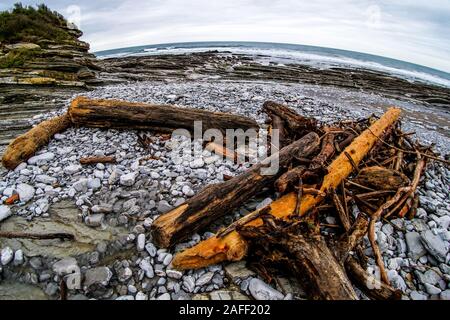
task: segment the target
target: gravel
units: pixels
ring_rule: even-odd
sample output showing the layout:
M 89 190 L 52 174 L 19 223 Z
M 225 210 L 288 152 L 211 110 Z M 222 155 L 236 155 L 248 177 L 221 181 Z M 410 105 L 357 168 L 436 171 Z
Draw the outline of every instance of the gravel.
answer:
M 30 220 L 44 216 L 49 217 L 49 207 L 62 200 L 72 201 L 80 209 L 79 222 L 96 231 L 112 230 L 112 240 L 96 243 L 93 251 L 85 255 L 60 259 L 27 256 L 22 250 L 13 250 L 9 247 L 1 248 L 2 275 L 38 284 L 55 299 L 60 277 L 81 268 L 84 279 L 82 288 L 70 295 L 98 299 L 137 300 L 152 300 L 189 299 L 198 293 L 217 298 L 238 297 L 237 292 L 229 289 L 230 285 L 238 288 L 239 293 L 257 299 L 283 299 L 298 298 L 294 293 L 271 287 L 256 277 L 255 273 L 245 267 L 245 261 L 196 270 L 176 271 L 171 264 L 174 254 L 205 239 L 220 228 L 252 210 L 268 205 L 273 200 L 267 197 L 251 199 L 246 205 L 213 225 L 208 232 L 194 235 L 171 250 L 158 250 L 147 235 L 152 223 L 159 215 L 179 206 L 205 186 L 222 181 L 225 174 L 233 176 L 245 171 L 248 165 L 238 166 L 227 160 L 221 160 L 207 152 L 195 159 L 186 156 L 172 157 L 172 151 L 187 141 L 180 137 L 174 142 L 156 136 L 145 150 L 137 141 L 137 131 L 102 130 L 90 128 L 70 128 L 61 136 L 56 137 L 34 157 L 11 172 L 0 171 L 0 198 L 2 202 L 14 193 L 19 193 L 20 203 L 12 206 L 0 205 L 0 222 L 13 215 Z M 212 82 L 172 83 L 144 83 L 117 85 L 99 88 L 86 94 L 92 98 L 120 98 L 134 101 L 165 103 L 169 94 L 176 95 L 178 104 L 192 106 L 213 111 L 230 112 L 251 117 L 262 123 L 266 120 L 260 111 L 263 100 L 275 100 L 289 104 L 298 112 L 328 122 L 350 117 L 359 118 L 382 112 L 381 104 L 395 104 L 377 96 L 333 90 L 282 84 Z M 431 163 L 419 191 L 420 205 L 413 223 L 400 218 L 376 224 L 376 233 L 393 286 L 404 291 L 405 298 L 417 300 L 440 297 L 448 299 L 450 274 L 448 244 L 450 240 L 450 170 L 440 165 Z M 404 120 L 405 129 L 416 131 L 424 142 L 437 142 L 438 151 L 447 152 L 450 148 L 449 139 L 414 122 L 412 115 L 421 108 L 401 102 L 396 104 L 410 111 Z M 117 164 L 99 164 L 95 166 L 79 166 L 81 156 L 110 155 L 117 157 Z M 96 266 L 112 254 L 125 251 L 132 253 L 122 260 L 107 261 L 107 265 Z M 26 278 L 17 270 L 24 265 L 32 268 L 37 273 Z M 376 267 L 373 255 L 369 252 L 368 268 Z M 55 114 L 49 114 L 33 120 L 37 122 Z M 363 247 L 370 248 L 369 239 L 364 239 Z M 138 160 L 152 155 L 153 160 Z M 336 217 L 328 216 L 329 221 Z

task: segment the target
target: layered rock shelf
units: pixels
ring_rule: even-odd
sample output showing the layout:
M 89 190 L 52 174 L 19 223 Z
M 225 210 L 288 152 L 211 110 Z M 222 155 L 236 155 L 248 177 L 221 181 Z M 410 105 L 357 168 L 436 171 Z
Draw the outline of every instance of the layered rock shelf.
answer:
M 68 24 L 65 30 L 73 39 L 56 41 L 44 39 L 37 39 L 32 42 L 4 43 L 0 43 L 0 85 L 9 85 L 13 84 L 24 85 L 50 85 L 80 87 L 98 83 L 96 79 L 96 71 L 100 70 L 96 63 L 96 58 L 94 54 L 89 53 L 89 44 L 78 39 L 83 33 L 74 26 Z

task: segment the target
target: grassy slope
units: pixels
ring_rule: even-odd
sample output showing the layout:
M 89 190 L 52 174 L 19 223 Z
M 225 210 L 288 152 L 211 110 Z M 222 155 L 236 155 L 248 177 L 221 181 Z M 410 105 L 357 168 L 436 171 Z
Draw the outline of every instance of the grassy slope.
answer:
M 0 42 L 5 43 L 32 42 L 38 39 L 44 39 L 58 41 L 69 40 L 74 38 L 64 28 L 67 23 L 64 17 L 58 13 L 49 9 L 49 8 L 42 4 L 35 8 L 31 6 L 23 6 L 20 4 L 15 4 L 13 8 L 8 11 L 0 12 Z

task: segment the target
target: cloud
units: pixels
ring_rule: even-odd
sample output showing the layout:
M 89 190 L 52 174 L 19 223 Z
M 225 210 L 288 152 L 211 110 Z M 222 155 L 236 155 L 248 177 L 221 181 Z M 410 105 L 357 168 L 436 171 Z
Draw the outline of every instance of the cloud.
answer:
M 425 65 L 450 72 L 450 42 L 448 36 L 450 32 L 450 3 L 446 0 L 415 1 L 411 0 L 392 1 L 386 0 L 319 0 L 315 1 L 285 0 L 230 0 L 226 1 L 208 0 L 132 0 L 91 1 L 49 0 L 44 2 L 53 8 L 67 15 L 66 9 L 71 5 L 77 5 L 81 8 L 80 25 L 85 34 L 83 39 L 89 42 L 94 51 L 130 46 L 174 42 L 201 41 L 220 40 L 282 42 L 322 46 L 371 53 Z M 42 1 L 23 1 L 24 5 Z

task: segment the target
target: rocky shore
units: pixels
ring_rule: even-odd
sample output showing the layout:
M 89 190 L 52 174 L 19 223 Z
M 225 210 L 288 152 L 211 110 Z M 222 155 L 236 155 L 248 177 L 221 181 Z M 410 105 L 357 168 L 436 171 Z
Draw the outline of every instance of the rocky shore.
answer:
M 242 262 L 213 266 L 199 270 L 177 271 L 171 265 L 174 254 L 211 236 L 222 227 L 271 202 L 274 195 L 265 191 L 213 225 L 170 250 L 156 248 L 148 231 L 158 216 L 181 204 L 207 185 L 223 181 L 224 177 L 241 174 L 251 164 L 237 165 L 205 150 L 199 158 L 171 157 L 172 152 L 190 143 L 185 139 L 172 140 L 149 132 L 106 130 L 73 127 L 54 136 L 46 147 L 11 172 L 0 166 L 0 299 L 115 299 L 119 300 L 238 299 L 307 299 L 298 281 L 279 275 L 275 288 L 264 282 Z M 266 117 L 261 111 L 262 104 L 269 99 L 286 104 L 302 115 L 314 117 L 324 123 L 351 118 L 357 119 L 383 113 L 390 104 L 403 108 L 403 126 L 424 144 L 435 144 L 435 150 L 448 157 L 450 150 L 450 89 L 401 79 L 387 74 L 361 69 L 318 69 L 289 61 L 277 62 L 266 56 L 253 56 L 220 52 L 99 59 L 89 53 L 89 45 L 79 40 L 81 31 L 66 22 L 63 17 L 43 6 L 34 9 L 17 5 L 13 12 L 4 15 L 13 21 L 19 18 L 35 27 L 17 31 L 13 22 L 0 35 L 0 154 L 11 140 L 43 120 L 65 112 L 71 100 L 80 94 L 93 98 L 113 98 L 138 102 L 165 103 L 244 115 L 264 124 Z M 450 299 L 450 170 L 437 163 L 432 163 L 420 188 L 420 206 L 415 220 L 399 219 L 377 223 L 376 233 L 391 284 L 404 292 L 403 299 Z M 37 234 L 60 233 L 73 235 L 75 239 L 36 239 L 8 237 L 16 232 Z M 89 156 L 115 156 L 117 164 L 80 165 L 80 158 Z M 368 239 L 364 239 L 370 273 L 376 266 Z M 335 216 L 321 216 L 327 225 L 335 224 Z M 20 203 L 8 204 L 4 202 L 17 194 Z M 43 21 L 52 21 L 43 32 L 39 27 Z M 149 137 L 147 145 L 140 142 L 142 135 Z M 332 228 L 323 227 L 323 232 L 334 232 Z M 67 291 L 62 283 L 70 284 Z
M 174 160 L 169 155 L 176 144 L 162 136 L 155 136 L 149 147 L 140 145 L 137 138 L 142 132 L 73 128 L 54 137 L 46 148 L 11 172 L 0 169 L 0 193 L 2 202 L 14 193 L 19 193 L 22 202 L 13 206 L 0 205 L 0 231 L 68 232 L 75 235 L 76 241 L 12 239 L 0 239 L 1 257 L 1 272 L 0 297 L 16 292 L 19 299 L 25 284 L 30 285 L 36 297 L 58 299 L 61 295 L 60 282 L 70 271 L 79 268 L 82 276 L 80 290 L 69 290 L 69 299 L 262 299 L 305 299 L 303 291 L 294 279 L 279 278 L 277 287 L 273 288 L 261 281 L 243 262 L 216 266 L 194 271 L 180 272 L 170 267 L 173 254 L 210 236 L 221 227 L 272 200 L 268 195 L 262 194 L 211 227 L 169 251 L 155 247 L 147 232 L 155 218 L 191 197 L 205 185 L 222 181 L 224 175 L 237 175 L 247 167 L 220 160 L 205 151 L 200 159 L 190 163 L 188 159 Z M 214 80 L 142 81 L 122 83 L 99 87 L 83 94 L 93 98 L 117 98 L 135 101 L 169 103 L 249 116 L 261 123 L 266 119 L 260 111 L 263 102 L 270 99 L 287 104 L 303 115 L 315 117 L 326 123 L 345 118 L 359 118 L 382 112 L 386 105 L 397 104 L 405 110 L 404 125 L 416 132 L 421 141 L 436 142 L 438 150 L 446 155 L 450 145 L 447 129 L 439 127 L 438 121 L 448 124 L 448 113 L 433 108 L 428 110 L 419 104 L 346 89 L 277 82 Z M 438 164 L 432 164 L 420 189 L 421 206 L 415 220 L 397 219 L 377 224 L 377 235 L 392 285 L 403 291 L 405 299 L 449 299 L 450 271 L 449 267 L 450 215 L 450 170 Z M 118 164 L 81 166 L 78 161 L 83 156 L 115 155 Z M 34 117 L 30 122 L 35 123 L 65 110 L 72 95 L 68 94 L 55 111 Z M 366 254 L 372 257 L 369 241 L 365 239 Z M 374 270 L 375 260 L 368 259 L 369 270 Z M 334 217 L 324 217 L 325 222 L 332 224 Z

